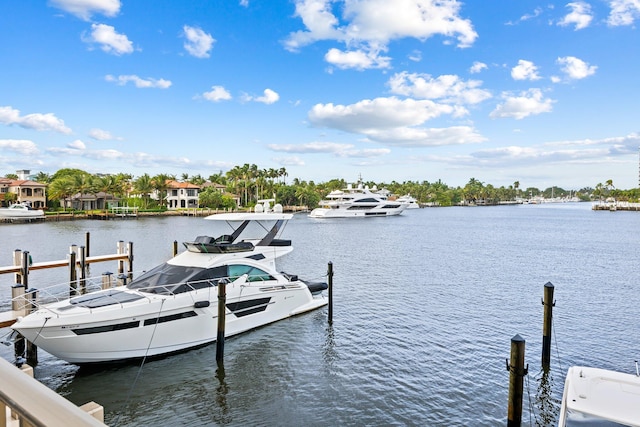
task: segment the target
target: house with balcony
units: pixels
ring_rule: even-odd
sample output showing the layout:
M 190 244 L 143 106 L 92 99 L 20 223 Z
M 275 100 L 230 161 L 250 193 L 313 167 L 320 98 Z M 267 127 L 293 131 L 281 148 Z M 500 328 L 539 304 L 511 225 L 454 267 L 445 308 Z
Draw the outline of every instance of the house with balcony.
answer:
M 199 194 L 200 186 L 187 182 L 180 182 L 172 180 L 167 182 L 167 193 L 166 200 L 168 209 L 195 208 L 199 208 Z
M 5 178 L 0 178 L 0 206 L 7 206 L 12 203 L 26 203 L 37 209 L 42 209 L 46 207 L 46 191 L 47 185 L 30 180 L 28 175 L 30 171 L 26 170 L 17 171 L 18 176 L 17 180 Z M 9 196 L 10 193 L 14 195 Z

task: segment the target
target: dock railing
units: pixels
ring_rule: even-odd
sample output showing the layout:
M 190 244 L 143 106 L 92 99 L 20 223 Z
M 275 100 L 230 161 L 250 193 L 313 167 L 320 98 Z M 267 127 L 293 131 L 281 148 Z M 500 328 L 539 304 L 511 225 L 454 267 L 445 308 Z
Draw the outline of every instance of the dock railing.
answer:
M 29 272 L 33 270 L 67 267 L 69 271 L 69 296 L 85 294 L 89 285 L 88 271 L 90 264 L 109 261 L 117 261 L 117 269 L 118 273 L 115 277 L 110 273 L 106 273 L 106 277 L 102 277 L 102 288 L 110 287 L 110 283 L 105 283 L 106 279 L 110 282 L 114 279 L 120 280 L 133 278 L 133 243 L 129 242 L 126 246 L 122 240 L 117 243 L 117 253 L 108 255 L 88 256 L 89 238 L 87 233 L 87 241 L 86 246 L 71 246 L 67 259 L 33 263 L 28 251 L 14 250 L 14 265 L 10 266 L 0 267 L 0 274 L 14 274 L 14 285 L 12 289 L 12 304 L 11 311 L 5 312 L 0 312 L 0 328 L 11 326 L 19 316 L 24 316 L 31 305 L 37 305 L 37 293 L 35 289 L 30 289 L 29 278 Z M 128 266 L 125 272 L 125 264 Z
M 21 370 L 0 357 L 0 427 L 26 426 L 67 427 L 96 426 L 104 426 L 104 408 L 93 401 L 78 407 L 32 377 L 33 369 L 27 365 L 23 365 Z

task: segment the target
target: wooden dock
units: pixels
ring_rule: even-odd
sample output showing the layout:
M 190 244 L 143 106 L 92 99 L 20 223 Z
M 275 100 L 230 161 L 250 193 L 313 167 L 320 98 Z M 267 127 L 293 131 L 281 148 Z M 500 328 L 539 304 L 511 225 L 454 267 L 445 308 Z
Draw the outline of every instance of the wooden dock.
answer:
M 620 201 L 615 202 L 600 202 L 592 204 L 592 210 L 615 211 L 640 211 L 640 203 L 636 203 Z

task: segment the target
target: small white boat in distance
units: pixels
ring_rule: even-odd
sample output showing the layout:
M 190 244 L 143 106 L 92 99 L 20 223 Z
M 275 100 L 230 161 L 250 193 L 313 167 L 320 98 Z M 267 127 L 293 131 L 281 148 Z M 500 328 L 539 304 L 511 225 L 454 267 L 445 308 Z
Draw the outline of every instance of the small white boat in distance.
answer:
M 0 219 L 29 219 L 44 218 L 44 211 L 39 209 L 35 209 L 31 207 L 28 203 L 16 203 L 11 205 L 7 208 L 0 208 Z
M 324 306 L 329 302 L 322 293 L 328 286 L 323 282 L 302 281 L 297 275 L 284 273 L 276 269 L 276 259 L 292 251 L 291 241 L 279 238 L 283 225 L 294 215 L 283 213 L 280 205 L 275 205 L 273 211 L 266 206 L 254 213 L 228 213 L 212 215 L 205 218 L 220 224 L 228 234 L 213 236 L 199 236 L 193 241 L 184 243 L 187 250 L 141 275 L 125 285 L 112 287 L 69 298 L 42 305 L 29 315 L 18 319 L 12 328 L 40 348 L 59 358 L 75 364 L 96 364 L 163 355 L 211 343 L 217 339 L 218 287 L 222 282 L 226 285 L 225 336 L 231 336 Z
M 350 183 L 346 189 L 340 190 L 335 190 L 328 194 L 325 199 L 319 203 L 320 207 L 313 209 L 309 215 L 312 218 L 344 218 L 388 216 L 400 215 L 409 205 L 396 201 L 389 201 L 386 195 L 382 192 L 375 192 L 371 190 L 359 180 L 355 189 Z
M 558 427 L 581 426 L 640 426 L 640 376 L 597 368 L 578 366 L 574 366 L 569 368 L 566 378 L 558 423 Z
M 416 198 L 412 197 L 410 194 L 406 194 L 396 199 L 397 202 L 403 203 L 408 205 L 406 209 L 413 209 L 420 208 L 420 206 Z

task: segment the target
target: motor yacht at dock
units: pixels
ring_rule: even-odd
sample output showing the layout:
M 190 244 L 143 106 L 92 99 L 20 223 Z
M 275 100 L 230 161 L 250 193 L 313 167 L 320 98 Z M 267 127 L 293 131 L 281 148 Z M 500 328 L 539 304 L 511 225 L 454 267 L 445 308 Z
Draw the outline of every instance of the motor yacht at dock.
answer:
M 199 236 L 192 241 L 184 243 L 186 250 L 164 263 L 148 271 L 125 285 L 104 289 L 42 305 L 34 312 L 16 321 L 12 328 L 40 348 L 59 358 L 75 364 L 95 364 L 162 355 L 208 344 L 216 340 L 218 311 L 218 285 L 224 281 L 226 288 L 225 336 L 231 336 L 326 305 L 328 301 L 323 294 L 327 283 L 304 281 L 295 275 L 277 271 L 276 260 L 292 251 L 291 241 L 280 238 L 283 227 L 293 215 L 282 212 L 280 204 L 270 209 L 268 200 L 254 212 L 217 214 L 204 218 L 227 226 L 229 233 L 213 236 Z
M 36 209 L 32 208 L 30 204 L 22 202 L 24 203 L 17 203 L 13 204 L 6 208 L 0 208 L 0 220 L 4 219 L 7 220 L 20 220 L 41 219 L 45 217 L 44 211 L 40 209 Z
M 408 204 L 395 201 L 388 200 L 387 196 L 382 190 L 378 191 L 375 187 L 371 189 L 363 184 L 360 178 L 355 187 L 350 184 L 345 189 L 332 191 L 319 203 L 320 207 L 314 209 L 310 212 L 309 216 L 313 218 L 344 218 L 367 217 L 392 216 L 401 214 L 408 206 Z

